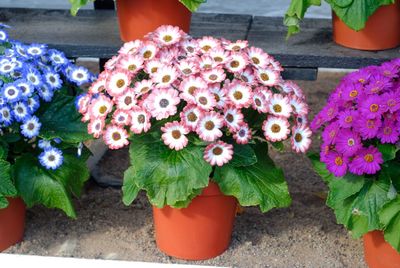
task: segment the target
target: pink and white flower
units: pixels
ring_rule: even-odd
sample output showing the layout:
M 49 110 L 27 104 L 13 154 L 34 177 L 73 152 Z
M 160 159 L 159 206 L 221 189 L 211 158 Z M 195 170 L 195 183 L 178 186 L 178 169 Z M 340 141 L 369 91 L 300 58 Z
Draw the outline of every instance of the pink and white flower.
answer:
M 227 163 L 232 159 L 233 155 L 233 146 L 222 141 L 218 141 L 218 142 L 210 144 L 205 148 L 204 155 L 204 159 L 209 163 L 214 166 L 215 165 L 222 166 Z
M 238 40 L 235 42 L 229 42 L 224 45 L 224 48 L 230 51 L 238 52 L 243 49 L 248 47 L 248 41 L 246 40 Z
M 250 85 L 256 85 L 258 82 L 254 74 L 254 72 L 252 68 L 247 67 L 245 70 L 236 76 L 238 78 L 244 82 Z
M 143 60 L 149 60 L 153 59 L 156 55 L 158 51 L 157 45 L 154 43 L 150 41 L 147 41 L 143 43 L 143 44 L 140 48 L 140 52 L 139 50 L 140 55 L 145 59 Z
M 171 149 L 178 150 L 176 151 L 183 149 L 188 144 L 188 140 L 186 136 L 185 135 L 189 133 L 189 129 L 177 121 L 172 121 L 174 122 L 169 122 L 165 124 L 165 126 L 161 128 L 162 133 L 163 131 L 162 138 L 163 142 Z
M 304 125 L 299 125 L 301 126 L 297 126 L 293 127 L 291 141 L 292 149 L 299 153 L 305 153 L 309 148 L 311 144 L 311 140 L 310 138 L 312 134 L 311 130 L 306 126 Z
M 122 126 L 126 126 L 130 124 L 130 116 L 128 111 L 124 110 L 116 110 L 113 114 L 112 119 L 112 123 L 116 125 Z
M 237 131 L 234 133 L 233 137 L 238 144 L 247 144 L 252 137 L 251 128 L 250 130 L 247 123 L 241 123 Z
M 239 73 L 243 71 L 246 67 L 248 63 L 248 60 L 247 55 L 240 53 L 232 53 L 229 60 L 225 65 L 225 66 L 228 70 L 229 71 L 235 73 Z
M 252 98 L 252 95 L 251 88 L 246 84 L 237 80 L 236 81 L 230 84 L 227 89 L 227 97 L 230 103 L 231 103 L 237 107 L 237 108 L 241 108 L 245 107 L 246 108 L 250 106 Z
M 172 115 L 176 114 L 177 110 L 177 106 L 181 100 L 178 96 L 178 91 L 172 89 L 163 89 L 153 90 L 150 94 L 145 101 L 144 105 L 148 110 L 152 117 L 154 117 L 158 120 L 167 118 Z
M 261 49 L 256 47 L 250 47 L 247 52 L 251 63 L 256 67 L 262 69 L 266 68 L 269 63 L 270 57 L 270 56 Z
M 132 75 L 133 74 L 135 74 L 143 68 L 143 61 L 144 61 L 142 57 L 138 55 L 134 55 L 128 54 L 120 59 L 116 67 L 127 71 Z
M 208 112 L 204 113 L 202 117 L 200 119 L 197 126 L 196 131 L 200 138 L 204 140 L 205 141 L 212 142 L 219 138 L 223 135 L 221 129 L 223 126 L 223 119 L 220 114 L 213 111 L 212 112 Z
M 225 107 L 226 101 L 227 100 L 225 91 L 222 89 L 220 87 L 219 83 L 217 83 L 210 86 L 209 86 L 208 90 L 214 95 L 214 99 L 216 100 L 216 107 L 220 109 L 222 109 Z
M 200 39 L 198 41 L 198 45 L 200 49 L 203 53 L 207 53 L 214 49 L 215 48 L 220 46 L 220 42 L 216 39 L 212 37 L 207 36 Z
M 232 133 L 238 130 L 243 122 L 244 117 L 240 110 L 232 106 L 229 106 L 224 109 L 224 119 L 225 123 Z
M 180 114 L 181 122 L 182 120 L 183 125 L 189 129 L 189 130 L 194 131 L 196 130 L 198 123 L 203 114 L 203 112 L 195 105 L 187 105 L 182 111 Z
M 265 69 L 257 69 L 256 74 L 257 77 L 260 83 L 264 84 L 263 85 L 271 87 L 277 85 L 281 82 L 281 78 L 279 72 L 267 68 Z
M 294 113 L 299 116 L 304 116 L 304 115 L 308 114 L 309 108 L 308 110 L 308 105 L 301 99 L 299 97 L 295 96 L 291 95 L 293 96 L 290 96 L 290 104 L 292 107 Z
M 105 124 L 104 119 L 100 118 L 95 118 L 91 119 L 88 125 L 88 133 L 92 135 L 93 135 L 94 138 L 98 138 L 102 135 Z
M 213 94 L 207 89 L 199 89 L 195 91 L 194 96 L 195 102 L 198 107 L 202 109 L 207 111 L 213 109 L 216 105 L 216 101 Z
M 116 97 L 116 102 L 118 110 L 119 109 L 125 110 L 129 110 L 136 105 L 137 102 L 135 94 L 133 90 L 132 89 L 128 89 L 123 95 Z
M 132 54 L 132 55 L 136 53 L 143 44 L 144 43 L 140 40 L 135 40 L 133 41 L 132 41 L 124 43 L 124 44 L 118 52 L 120 54 L 125 55 Z
M 199 49 L 197 40 L 193 39 L 187 39 L 181 43 L 181 45 L 184 50 L 189 56 L 192 55 L 196 54 L 198 52 L 198 48 Z
M 289 118 L 292 112 L 292 107 L 290 104 L 289 98 L 286 96 L 281 95 L 283 94 L 274 94 L 271 99 L 270 97 L 269 104 L 269 112 L 276 116 L 283 116 L 281 117 Z
M 217 66 L 220 65 L 225 64 L 230 58 L 230 53 L 222 48 L 219 47 L 212 50 L 211 51 L 209 54 L 209 55 L 214 61 Z
M 281 141 L 287 139 L 289 132 L 290 134 L 290 128 L 289 130 L 290 125 L 287 119 L 282 117 L 269 116 L 268 119 L 263 122 L 263 124 L 262 128 L 264 132 L 264 135 L 267 140 L 272 142 L 276 142 Z
M 151 75 L 155 74 L 158 70 L 160 68 L 164 65 L 159 59 L 153 59 L 148 61 L 147 61 L 144 68 L 146 72 L 150 75 Z
M 135 82 L 133 89 L 134 93 L 138 95 L 142 95 L 147 93 L 151 90 L 152 90 L 154 86 L 152 80 L 143 80 L 141 81 Z
M 166 65 L 163 66 L 157 70 L 157 72 L 153 74 L 153 78 L 152 79 L 155 84 L 156 82 L 156 87 L 160 88 L 164 88 L 168 87 L 177 79 L 178 75 L 178 73 L 175 67 L 171 66 L 165 66 Z
M 92 83 L 88 91 L 88 93 L 93 94 L 97 94 L 104 91 L 105 89 L 106 80 L 104 79 L 99 79 Z
M 216 68 L 215 68 L 202 72 L 202 78 L 208 83 L 219 83 L 223 81 L 226 77 L 225 73 L 223 69 L 218 67 Z
M 181 92 L 181 96 L 185 101 L 190 102 L 195 102 L 194 95 L 194 94 L 197 90 L 203 89 L 207 89 L 207 84 L 202 78 L 193 76 L 184 79 L 181 84 L 180 83 L 179 89 L 182 93 Z
M 111 111 L 113 106 L 113 102 L 109 98 L 104 95 L 101 95 L 97 98 L 92 100 L 89 107 L 89 111 L 90 117 L 95 118 L 105 118 Z
M 198 65 L 195 61 L 191 60 L 182 60 L 177 66 L 177 67 L 184 76 L 188 76 L 193 75 L 199 72 L 199 70 L 200 70 Z
M 254 90 L 252 101 L 252 107 L 260 113 L 267 113 L 269 109 L 268 108 L 268 103 L 266 100 L 265 96 L 260 90 L 256 90 L 255 92 Z
M 119 96 L 123 94 L 127 87 L 129 87 L 131 80 L 130 81 L 130 76 L 128 72 L 123 70 L 119 70 L 111 73 L 108 77 L 106 83 L 106 89 L 108 94 L 115 97 L 115 96 Z
M 160 44 L 163 45 L 169 46 L 174 44 L 180 41 L 181 37 L 181 35 L 179 27 L 175 27 L 170 25 L 163 25 L 156 29 L 154 33 L 154 40 Z
M 131 117 L 130 124 L 131 125 L 130 129 L 133 133 L 138 134 L 143 133 L 141 132 L 146 132 L 150 129 L 151 125 L 150 120 L 151 115 L 142 108 L 137 106 L 131 109 L 130 114 L 130 119 Z
M 119 149 L 129 144 L 127 131 L 122 127 L 114 125 L 109 125 L 104 132 L 103 137 L 103 139 L 106 145 L 111 149 Z

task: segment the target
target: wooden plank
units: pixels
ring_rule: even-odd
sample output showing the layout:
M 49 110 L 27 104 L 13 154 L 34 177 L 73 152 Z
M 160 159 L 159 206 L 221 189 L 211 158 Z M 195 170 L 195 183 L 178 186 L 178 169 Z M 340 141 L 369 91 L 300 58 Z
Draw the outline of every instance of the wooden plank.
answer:
M 313 81 L 317 79 L 318 72 L 318 68 L 306 68 L 290 67 L 286 67 L 283 69 L 285 69 L 283 73 L 282 74 L 283 79 L 288 80 L 298 80 Z
M 248 39 L 251 44 L 262 48 L 274 56 L 285 66 L 310 67 L 347 68 L 357 68 L 368 65 L 380 63 L 393 58 L 400 57 L 400 49 L 398 48 L 379 52 L 363 51 L 346 48 L 335 44 L 332 40 L 331 20 L 327 19 L 305 19 L 301 26 L 303 31 L 286 41 L 286 29 L 282 22 L 282 18 L 260 17 L 255 16 L 251 28 L 248 35 Z
M 68 57 L 88 57 L 109 58 L 116 54 L 122 43 L 119 37 L 118 25 L 115 11 L 111 10 L 80 10 L 76 17 L 72 17 L 67 10 L 16 9 L 8 9 L 0 8 L 0 22 L 7 24 L 13 27 L 10 31 L 10 37 L 29 43 L 46 43 L 65 52 Z M 210 35 L 234 40 L 241 39 L 245 39 L 252 17 L 249 15 L 230 15 L 216 14 L 194 13 L 192 20 L 192 30 L 191 35 L 198 36 Z

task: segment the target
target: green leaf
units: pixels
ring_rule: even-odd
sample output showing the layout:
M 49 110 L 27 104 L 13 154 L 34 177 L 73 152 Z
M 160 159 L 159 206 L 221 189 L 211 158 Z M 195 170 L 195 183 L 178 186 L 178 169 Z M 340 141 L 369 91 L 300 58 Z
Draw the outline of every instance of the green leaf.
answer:
M 387 201 L 388 203 L 388 193 L 390 185 L 390 181 L 386 179 L 375 180 L 361 176 L 347 175 L 340 179 L 332 180 L 329 184 L 330 191 L 328 196 L 327 203 L 334 210 L 338 223 L 345 225 L 352 233 L 353 237 L 360 237 L 367 232 L 378 229 L 381 227 L 378 216 L 378 212 Z
M 150 135 L 133 136 L 130 146 L 130 155 L 131 165 L 135 168 L 127 171 L 124 177 L 125 181 L 123 190 L 124 198 L 124 203 L 128 205 L 132 202 L 137 193 L 138 189 L 144 189 L 147 193 L 150 203 L 160 208 L 168 205 L 174 207 L 180 207 L 184 204 L 187 205 L 194 196 L 193 193 L 207 186 L 209 182 L 209 177 L 212 170 L 211 166 L 203 159 L 203 147 L 191 144 L 179 151 L 171 150 L 163 143 L 159 137 L 154 137 Z
M 280 152 L 282 152 L 284 150 L 284 146 L 283 142 L 279 141 L 280 142 L 273 142 L 269 143 L 273 145 L 272 146 Z
M 9 203 L 6 197 L 0 194 L 0 209 L 3 209 L 8 207 Z
M 258 144 L 254 149 L 258 160 L 254 165 L 237 167 L 229 163 L 221 167 L 216 167 L 214 175 L 214 180 L 218 183 L 221 190 L 224 194 L 235 196 L 241 205 L 248 206 L 259 205 L 261 210 L 264 212 L 276 207 L 286 207 L 290 205 L 291 201 L 287 184 L 284 178 L 282 170 L 276 167 L 273 162 L 269 157 L 267 153 L 267 145 Z
M 242 166 L 247 166 L 255 164 L 257 162 L 257 158 L 255 153 L 251 146 L 249 145 L 242 145 L 234 144 L 234 153 L 232 161 L 229 163 L 233 166 L 239 167 Z
M 348 27 L 354 30 L 358 31 L 364 28 L 367 21 L 370 16 L 381 6 L 391 4 L 395 2 L 395 0 L 333 0 L 325 0 L 329 3 L 336 14 Z
M 206 0 L 179 0 L 182 4 L 186 6 L 191 12 L 195 12 L 201 4 L 206 2 Z
M 326 169 L 326 164 L 320 161 L 320 159 L 319 154 L 313 153 L 309 153 L 308 156 L 311 161 L 312 164 L 314 169 L 317 174 L 321 176 L 321 177 L 326 183 L 330 183 L 333 180 L 338 179 Z
M 71 4 L 71 10 L 70 8 L 71 15 L 76 16 L 77 13 L 81 7 L 85 6 L 88 2 L 88 0 L 69 0 L 69 1 Z M 95 0 L 91 0 L 93 1 Z
M 399 149 L 396 145 L 390 144 L 384 144 L 378 143 L 377 148 L 378 146 L 378 150 L 381 152 L 384 162 L 386 162 L 392 160 L 396 157 L 396 154 Z
M 32 154 L 26 154 L 18 158 L 12 169 L 12 173 L 15 180 L 16 186 L 18 191 L 26 204 L 30 207 L 36 204 L 42 204 L 50 208 L 58 208 L 64 211 L 69 217 L 76 217 L 71 198 L 71 194 L 79 195 L 83 184 L 90 177 L 85 162 L 74 158 L 76 157 L 64 153 L 64 161 L 62 166 L 55 171 L 47 170 L 41 167 L 37 159 Z
M 400 195 L 398 195 L 397 198 L 391 201 L 383 206 L 379 213 L 379 218 L 384 230 L 384 236 L 385 240 L 389 243 L 400 253 L 400 199 Z
M 76 109 L 74 101 L 74 97 L 68 96 L 61 93 L 57 92 L 53 98 L 52 102 L 42 105 L 37 114 L 42 124 L 40 134 L 41 138 L 50 139 L 59 138 L 66 142 L 75 143 L 91 139 L 91 136 L 87 132 L 87 126 L 81 120 L 81 116 Z
M 8 153 L 8 146 L 7 142 L 6 142 L 2 139 L 0 139 L 0 159 L 5 159 L 3 160 L 7 159 Z
M 11 178 L 11 174 L 10 171 L 11 167 L 10 163 L 5 160 L 0 159 L 0 195 L 5 196 L 15 196 L 17 195 L 17 191 Z
M 300 31 L 300 27 L 299 25 L 300 21 L 304 18 L 305 13 L 311 5 L 312 6 L 320 6 L 321 4 L 321 0 L 292 0 L 288 9 L 285 14 L 284 19 L 284 23 L 288 28 L 287 38 L 288 38 L 292 35 L 299 32 Z
M 394 187 L 395 189 L 396 187 L 397 192 L 400 192 L 400 163 L 399 163 L 395 161 L 390 161 L 382 165 L 382 169 L 381 174 L 387 174 L 390 178 Z

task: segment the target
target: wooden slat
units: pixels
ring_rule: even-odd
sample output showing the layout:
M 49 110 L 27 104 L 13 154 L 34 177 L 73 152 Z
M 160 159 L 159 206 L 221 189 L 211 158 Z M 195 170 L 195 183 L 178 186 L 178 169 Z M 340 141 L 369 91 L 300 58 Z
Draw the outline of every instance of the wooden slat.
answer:
M 400 48 L 377 52 L 363 51 L 346 48 L 335 44 L 332 40 L 331 20 L 327 19 L 305 19 L 301 26 L 302 29 L 300 33 L 286 40 L 286 29 L 283 25 L 282 18 L 260 17 L 255 17 L 248 35 L 248 39 L 251 44 L 262 48 L 277 58 L 283 65 L 297 67 L 317 67 L 340 68 L 349 68 L 351 69 L 374 64 L 378 64 L 382 62 L 393 58 L 400 57 Z

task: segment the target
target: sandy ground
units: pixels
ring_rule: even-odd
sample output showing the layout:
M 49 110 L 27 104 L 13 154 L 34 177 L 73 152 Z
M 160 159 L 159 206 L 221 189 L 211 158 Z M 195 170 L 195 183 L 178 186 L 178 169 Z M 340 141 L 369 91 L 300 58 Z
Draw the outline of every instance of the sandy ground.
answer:
M 244 267 L 366 267 L 363 258 L 362 240 L 352 240 L 344 228 L 336 224 L 333 212 L 326 207 L 321 197 L 326 189 L 320 178 L 313 171 L 306 157 L 287 152 L 282 154 L 271 153 L 277 164 L 283 167 L 293 199 L 291 207 L 284 209 L 275 209 L 263 215 L 256 207 L 246 208 L 243 214 L 237 216 L 230 247 L 223 255 L 211 260 L 191 263 L 197 264 Z M 121 203 L 121 190 L 114 188 L 103 188 L 92 182 L 87 185 L 83 197 L 76 201 L 78 218 L 74 220 L 69 219 L 60 212 L 39 207 L 29 208 L 25 237 L 23 242 L 5 252 L 12 253 L 57 256 L 67 256 L 81 258 L 94 258 L 173 263 L 188 263 L 167 256 L 160 252 L 155 245 L 151 208 L 143 192 L 130 208 Z M 320 73 L 318 80 L 313 82 L 299 82 L 306 92 L 313 114 L 320 109 L 329 92 L 338 82 L 342 74 Z M 126 149 L 107 153 L 101 161 L 97 174 L 120 180 L 128 162 Z M 318 140 L 313 145 L 314 150 L 318 150 Z

